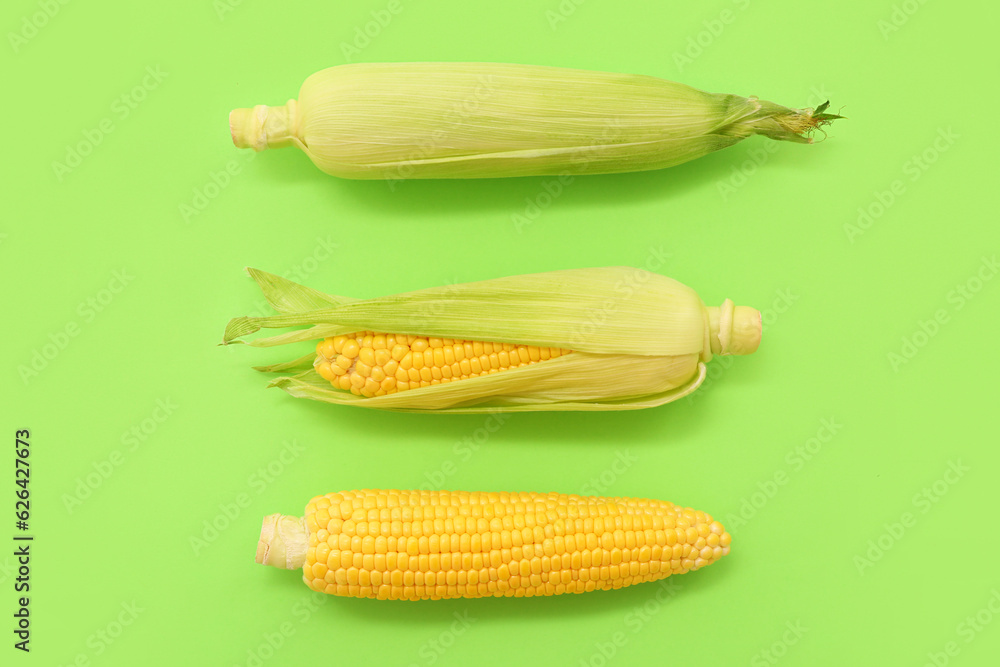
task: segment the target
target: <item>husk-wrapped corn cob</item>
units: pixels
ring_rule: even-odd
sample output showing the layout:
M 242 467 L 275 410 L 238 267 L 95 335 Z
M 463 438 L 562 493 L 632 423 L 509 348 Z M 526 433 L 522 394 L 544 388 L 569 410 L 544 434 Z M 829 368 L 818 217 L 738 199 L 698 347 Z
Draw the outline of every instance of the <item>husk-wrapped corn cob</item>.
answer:
M 485 63 L 417 63 L 347 64 L 322 70 L 306 79 L 297 98 L 283 106 L 236 109 L 230 115 L 230 129 L 235 146 L 259 150 L 296 145 L 324 172 L 349 179 L 466 178 L 564 174 L 592 174 L 657 169 L 672 166 L 729 146 L 753 134 L 802 143 L 812 141 L 804 135 L 840 116 L 826 113 L 827 103 L 815 109 L 792 109 L 752 97 L 709 93 L 655 77 L 537 66 Z
M 762 331 L 759 311 L 734 305 L 728 298 L 720 307 L 706 307 L 693 290 L 669 278 L 626 266 L 549 272 L 454 285 L 366 300 L 327 295 L 261 271 L 249 270 L 278 314 L 270 317 L 240 317 L 229 321 L 222 343 L 229 344 L 264 327 L 305 326 L 309 328 L 245 342 L 259 347 L 315 340 L 315 351 L 295 361 L 258 368 L 265 371 L 305 370 L 270 382 L 295 396 L 335 403 L 394 410 L 464 412 L 559 410 L 620 410 L 657 406 L 689 394 L 705 379 L 705 363 L 715 354 L 750 354 L 757 349 Z
M 304 582 L 313 590 L 342 596 L 399 600 L 498 597 L 524 597 L 616 589 L 636 583 L 653 581 L 708 566 L 729 552 L 730 536 L 709 514 L 657 500 L 579 496 L 554 493 L 473 493 L 458 491 L 361 490 L 327 494 L 310 500 L 303 518 L 275 514 L 264 518 L 255 561 L 285 569 L 302 569 Z

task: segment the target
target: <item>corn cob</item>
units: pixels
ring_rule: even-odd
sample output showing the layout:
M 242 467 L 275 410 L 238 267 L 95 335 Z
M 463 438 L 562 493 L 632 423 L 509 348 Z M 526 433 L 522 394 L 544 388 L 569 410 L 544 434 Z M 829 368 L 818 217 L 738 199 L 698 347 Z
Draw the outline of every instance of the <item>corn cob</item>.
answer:
M 297 145 L 323 172 L 351 179 L 466 178 L 625 172 L 669 167 L 729 146 L 754 134 L 801 143 L 812 142 L 805 134 L 841 116 L 825 113 L 828 103 L 815 109 L 792 109 L 752 97 L 707 93 L 682 84 L 653 77 L 536 66 L 486 63 L 382 63 L 343 65 L 326 69 L 307 78 L 297 98 L 282 106 L 235 109 L 230 115 L 230 129 L 235 146 L 257 150 Z
M 486 375 L 559 357 L 573 351 L 554 348 L 436 338 L 363 332 L 359 334 L 326 338 L 317 344 L 317 355 L 314 365 L 316 372 L 334 386 L 361 396 L 372 397 Z
M 705 377 L 705 363 L 716 354 L 750 354 L 757 349 L 762 331 L 759 311 L 734 305 L 728 298 L 720 307 L 706 307 L 693 290 L 665 277 L 636 269 L 616 267 L 551 272 L 454 285 L 362 301 L 324 294 L 261 271 L 249 270 L 279 315 L 235 318 L 228 324 L 222 343 L 232 343 L 264 327 L 309 326 L 300 330 L 247 342 L 260 347 L 312 340 L 314 351 L 294 361 L 258 368 L 275 372 L 303 369 L 271 381 L 292 395 L 333 403 L 394 410 L 466 412 L 553 410 L 621 410 L 655 406 L 680 398 L 697 388 Z
M 276 514 L 264 518 L 255 561 L 285 569 L 302 569 L 304 582 L 316 591 L 344 596 L 398 600 L 533 596 L 615 589 L 636 583 L 653 581 L 708 566 L 729 552 L 730 536 L 709 514 L 657 500 L 534 493 L 480 493 L 437 491 L 360 490 L 328 494 L 311 499 L 302 518 Z

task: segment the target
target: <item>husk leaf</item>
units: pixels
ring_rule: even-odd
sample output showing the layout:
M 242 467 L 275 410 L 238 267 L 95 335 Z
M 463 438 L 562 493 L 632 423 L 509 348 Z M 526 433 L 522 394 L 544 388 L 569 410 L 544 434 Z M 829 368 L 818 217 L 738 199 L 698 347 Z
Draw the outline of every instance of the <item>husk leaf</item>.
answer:
M 502 412 L 633 410 L 662 405 L 687 396 L 701 385 L 706 376 L 706 364 L 695 361 L 693 373 L 686 381 L 658 392 L 639 395 L 584 399 L 554 398 L 543 393 L 525 391 L 523 396 L 482 396 L 481 387 L 461 387 L 467 383 L 482 381 L 491 391 L 501 391 L 500 380 L 505 386 L 527 388 L 535 378 L 526 374 L 515 378 L 503 378 L 509 374 L 513 375 L 525 369 L 521 368 L 458 382 L 410 390 L 380 397 L 366 398 L 335 389 L 326 381 L 312 370 L 293 376 L 277 378 L 268 386 L 280 387 L 292 396 L 337 404 L 404 412 L 464 413 L 468 414 Z M 581 368 L 581 372 L 596 382 L 612 374 L 593 374 L 593 369 Z M 579 356 L 575 353 L 558 359 L 568 359 Z M 540 367 L 548 365 L 548 361 L 534 366 Z
M 308 311 L 288 311 L 271 317 L 242 317 L 231 320 L 223 336 L 226 344 L 262 329 L 309 325 L 328 325 L 327 335 L 367 330 L 556 347 L 603 354 L 631 354 L 649 356 L 680 355 L 700 352 L 704 346 L 704 315 L 702 302 L 693 290 L 670 278 L 628 267 L 608 267 L 530 274 L 434 288 L 365 300 L 329 297 L 340 304 Z M 282 291 L 295 289 L 268 282 L 268 287 L 278 292 L 268 297 L 283 305 L 288 303 Z M 294 336 L 280 342 L 294 342 Z

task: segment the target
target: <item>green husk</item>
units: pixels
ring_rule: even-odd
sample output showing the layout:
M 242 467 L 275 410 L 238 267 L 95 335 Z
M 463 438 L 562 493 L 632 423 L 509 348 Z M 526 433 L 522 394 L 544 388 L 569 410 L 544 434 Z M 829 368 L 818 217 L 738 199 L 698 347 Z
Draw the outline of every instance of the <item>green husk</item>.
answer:
M 283 106 L 236 109 L 230 115 L 230 128 L 235 146 L 260 150 L 288 146 L 298 146 L 323 172 L 351 179 L 478 178 L 536 175 L 613 173 L 669 167 L 730 146 L 754 134 L 797 143 L 812 143 L 808 133 L 840 117 L 825 112 L 828 102 L 814 110 L 790 108 L 752 97 L 710 93 L 657 77 L 524 65 L 485 63 L 361 63 L 327 68 L 307 78 L 297 98 Z
M 238 317 L 228 322 L 222 344 L 243 342 L 262 347 L 307 341 L 359 331 L 372 331 L 572 349 L 573 353 L 539 363 L 469 379 L 368 398 L 337 389 L 308 367 L 313 354 L 258 369 L 273 372 L 308 369 L 270 382 L 293 395 L 333 403 L 394 410 L 462 412 L 557 410 L 617 410 L 647 407 L 668 402 L 695 390 L 705 376 L 704 364 L 714 353 L 752 353 L 759 339 L 759 312 L 726 304 L 722 308 L 706 308 L 693 290 L 669 278 L 625 266 L 550 272 L 460 284 L 364 300 L 324 294 L 256 269 L 248 270 L 278 314 L 267 317 Z M 249 341 L 238 340 L 264 328 L 307 327 Z

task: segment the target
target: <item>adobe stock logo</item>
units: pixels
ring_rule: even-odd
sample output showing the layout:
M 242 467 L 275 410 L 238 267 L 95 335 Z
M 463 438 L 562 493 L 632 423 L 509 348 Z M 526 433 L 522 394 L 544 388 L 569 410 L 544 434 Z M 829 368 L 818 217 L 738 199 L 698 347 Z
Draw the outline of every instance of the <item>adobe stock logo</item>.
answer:
M 920 516 L 928 514 L 971 469 L 962 463 L 961 459 L 947 461 L 948 467 L 940 477 L 932 483 L 922 488 L 911 497 L 911 504 L 920 514 L 909 511 L 902 512 L 896 521 L 883 524 L 884 531 L 877 537 L 868 541 L 866 551 L 862 554 L 855 555 L 853 561 L 858 573 L 862 576 L 879 561 L 902 540 L 909 531 L 917 525 Z

